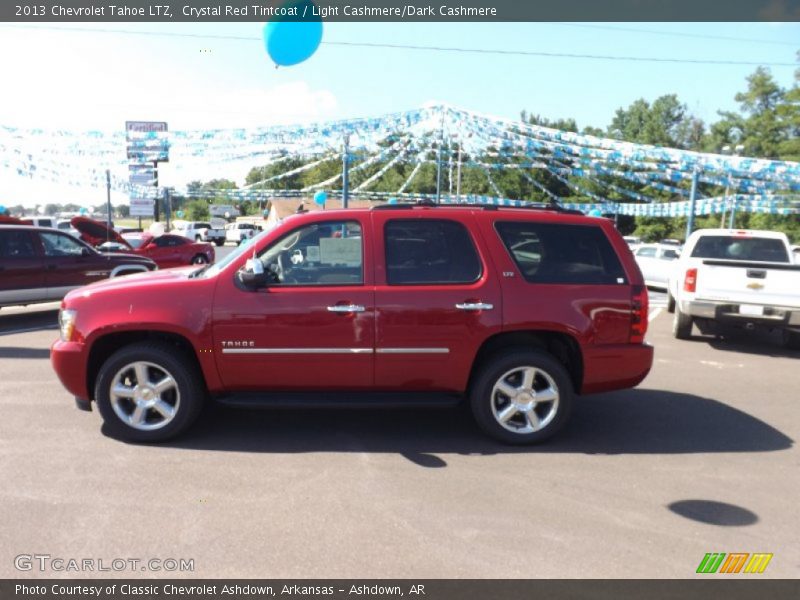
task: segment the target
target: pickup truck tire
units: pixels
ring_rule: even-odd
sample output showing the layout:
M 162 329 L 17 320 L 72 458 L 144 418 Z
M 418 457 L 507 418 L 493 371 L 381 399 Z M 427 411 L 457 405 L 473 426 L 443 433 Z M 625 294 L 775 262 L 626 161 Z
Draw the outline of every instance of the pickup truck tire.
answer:
M 544 441 L 559 431 L 567 421 L 572 407 L 574 393 L 571 380 L 564 366 L 547 352 L 522 349 L 516 349 L 497 354 L 482 367 L 475 378 L 470 390 L 470 403 L 475 420 L 487 434 L 505 443 L 514 444 L 532 444 Z
M 175 437 L 184 431 L 194 422 L 204 404 L 205 392 L 201 384 L 202 378 L 188 358 L 167 344 L 154 342 L 143 342 L 129 345 L 115 352 L 100 368 L 94 393 L 98 409 L 104 420 L 109 435 L 116 438 L 137 442 L 159 442 Z
M 789 330 L 783 330 L 783 344 L 785 348 L 796 350 L 800 350 L 800 332 L 797 332 Z
M 670 313 L 674 313 L 675 311 L 676 302 L 674 297 L 672 295 L 668 289 L 667 294 L 667 312 Z
M 224 239 L 222 240 L 218 239 L 213 241 L 217 247 L 220 247 L 224 245 L 225 241 Z
M 196 235 L 195 237 L 195 241 L 198 242 L 202 242 L 202 236 L 200 235 Z
M 685 340 L 690 339 L 693 325 L 693 320 L 691 316 L 684 313 L 680 310 L 680 306 L 676 304 L 673 320 L 673 335 L 676 339 Z

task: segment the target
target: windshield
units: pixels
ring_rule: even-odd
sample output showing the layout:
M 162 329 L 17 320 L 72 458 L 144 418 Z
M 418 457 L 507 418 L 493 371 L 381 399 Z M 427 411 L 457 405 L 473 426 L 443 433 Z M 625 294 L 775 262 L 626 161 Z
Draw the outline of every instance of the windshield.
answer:
M 126 236 L 122 236 L 128 243 L 131 247 L 135 249 L 141 247 L 144 241 L 144 238 L 140 236 L 132 236 L 130 237 Z
M 706 236 L 700 238 L 692 252 L 692 257 L 697 258 L 720 259 L 767 262 L 778 262 L 785 263 L 790 262 L 786 248 L 780 239 L 770 238 L 726 236 Z
M 193 276 L 214 277 L 229 265 L 240 257 L 252 251 L 253 246 L 263 237 L 277 227 L 282 221 L 277 221 L 265 226 L 262 232 L 239 245 L 234 251 L 221 260 L 209 266 L 204 267 L 193 274 Z

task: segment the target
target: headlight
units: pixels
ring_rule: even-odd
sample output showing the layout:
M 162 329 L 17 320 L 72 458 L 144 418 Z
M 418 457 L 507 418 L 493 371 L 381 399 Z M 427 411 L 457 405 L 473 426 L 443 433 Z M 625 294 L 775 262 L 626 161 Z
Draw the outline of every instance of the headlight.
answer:
M 73 333 L 75 321 L 77 317 L 77 311 L 69 309 L 62 309 L 59 314 L 60 336 L 62 341 L 70 341 Z

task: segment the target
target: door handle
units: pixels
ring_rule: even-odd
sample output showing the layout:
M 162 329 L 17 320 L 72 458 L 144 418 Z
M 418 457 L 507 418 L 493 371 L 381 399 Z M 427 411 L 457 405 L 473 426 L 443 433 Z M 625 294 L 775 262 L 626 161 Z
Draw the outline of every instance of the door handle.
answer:
M 460 310 L 470 311 L 474 311 L 489 310 L 493 309 L 493 305 L 488 303 L 478 302 L 472 303 L 469 302 L 465 303 L 459 303 L 454 306 Z
M 346 313 L 363 312 L 366 310 L 364 306 L 351 304 L 349 305 L 338 305 L 328 306 L 327 309 L 329 312 L 340 313 Z

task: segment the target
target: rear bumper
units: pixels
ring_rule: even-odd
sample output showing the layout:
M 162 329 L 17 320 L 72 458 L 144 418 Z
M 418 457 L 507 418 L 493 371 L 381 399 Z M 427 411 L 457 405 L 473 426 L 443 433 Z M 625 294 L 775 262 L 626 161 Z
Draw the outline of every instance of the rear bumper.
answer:
M 743 314 L 749 306 L 755 306 L 755 304 L 722 302 L 705 300 L 679 301 L 680 311 L 695 318 L 701 318 L 731 324 L 742 324 L 751 323 L 778 328 L 790 327 L 795 328 L 800 328 L 800 309 L 793 307 L 771 306 L 763 305 L 763 315 Z
M 88 399 L 92 396 L 86 386 L 87 360 L 88 354 L 86 346 L 80 343 L 57 340 L 51 347 L 50 357 L 52 366 L 62 384 L 75 398 Z
M 654 353 L 653 346 L 646 344 L 625 344 L 601 346 L 584 350 L 584 375 L 581 393 L 588 394 L 629 388 L 634 387 L 643 381 L 648 374 L 652 366 Z

